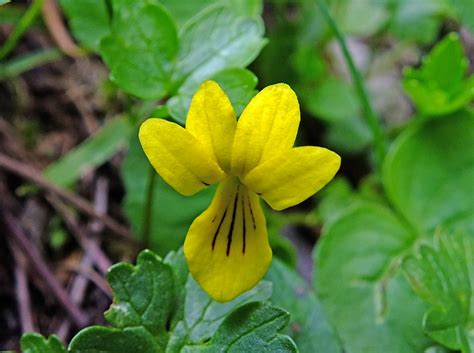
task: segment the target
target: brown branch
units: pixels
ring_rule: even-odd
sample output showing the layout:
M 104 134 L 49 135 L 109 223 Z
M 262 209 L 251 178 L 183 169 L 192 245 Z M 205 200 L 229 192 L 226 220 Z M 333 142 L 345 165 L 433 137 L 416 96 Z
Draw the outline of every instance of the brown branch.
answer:
M 78 327 L 83 327 L 87 325 L 89 321 L 87 317 L 76 304 L 72 302 L 65 290 L 58 281 L 43 259 L 35 246 L 33 245 L 24 231 L 19 225 L 19 221 L 15 218 L 2 202 L 0 205 L 0 212 L 8 232 L 12 235 L 13 239 L 19 248 L 27 255 L 26 258 L 30 263 L 32 269 L 36 271 L 45 281 L 51 292 L 55 296 L 59 303 L 65 310 L 73 321 Z
M 35 326 L 33 322 L 31 306 L 30 294 L 28 286 L 28 278 L 26 268 L 26 260 L 24 256 L 17 247 L 10 239 L 8 242 L 16 264 L 15 267 L 15 282 L 17 301 L 22 332 L 36 332 Z
M 37 186 L 55 194 L 68 203 L 82 211 L 84 213 L 98 220 L 116 234 L 121 236 L 123 238 L 136 244 L 129 230 L 124 226 L 120 224 L 110 217 L 104 214 L 98 213 L 88 201 L 78 195 L 65 190 L 50 182 L 43 177 L 39 171 L 28 165 L 12 159 L 1 153 L 0 154 L 0 168 L 3 168 L 20 176 L 36 184 Z
M 75 44 L 65 26 L 62 19 L 59 8 L 54 0 L 46 0 L 44 4 L 42 9 L 43 19 L 51 35 L 58 46 L 62 52 L 69 56 L 74 57 L 78 57 L 84 55 L 84 52 Z

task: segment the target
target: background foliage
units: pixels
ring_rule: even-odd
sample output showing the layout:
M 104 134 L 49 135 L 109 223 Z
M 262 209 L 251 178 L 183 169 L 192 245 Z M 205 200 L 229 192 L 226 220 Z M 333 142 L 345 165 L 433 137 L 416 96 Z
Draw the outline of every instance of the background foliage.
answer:
M 114 301 L 104 315 L 107 323 L 89 318 L 85 328 L 66 334 L 50 329 L 55 325 L 39 324 L 42 334 L 58 333 L 62 337 L 27 334 L 21 338 L 21 351 L 46 353 L 73 352 L 227 352 L 402 353 L 474 351 L 474 77 L 473 73 L 474 3 L 469 0 L 362 0 L 300 1 L 278 0 L 193 0 L 59 0 L 59 8 L 76 43 L 72 49 L 61 41 L 32 50 L 27 45 L 37 33 L 49 32 L 54 39 L 59 30 L 45 14 L 48 1 L 35 0 L 30 4 L 0 2 L 0 25 L 8 29 L 0 48 L 1 107 L 0 182 L 6 196 L 0 204 L 5 235 L 1 242 L 9 245 L 5 270 L 22 268 L 15 249 L 26 250 L 16 243 L 23 230 L 32 233 L 23 220 L 17 219 L 20 231 L 9 222 L 17 211 L 24 214 L 31 199 L 56 210 L 48 218 L 40 243 L 32 243 L 41 258 L 56 266 L 74 247 L 93 255 L 89 270 L 101 272 L 111 262 L 134 259 L 138 248 L 150 248 L 139 253 L 135 265 L 124 262 L 112 266 L 107 275 Z M 266 277 L 258 286 L 226 305 L 213 302 L 190 277 L 180 248 L 189 225 L 210 203 L 212 187 L 189 199 L 177 194 L 150 168 L 137 139 L 137 128 L 145 118 L 153 116 L 184 124 L 191 98 L 199 85 L 205 80 L 214 79 L 226 91 L 238 115 L 262 86 L 285 81 L 298 93 L 303 117 L 297 143 L 327 146 L 342 155 L 343 165 L 338 177 L 316 197 L 291 211 L 278 214 L 266 209 L 274 260 Z M 80 135 L 73 126 L 73 141 L 60 156 L 41 153 L 40 142 L 55 125 L 21 100 L 39 101 L 48 94 L 21 93 L 24 86 L 65 64 L 61 75 L 72 78 L 72 88 L 81 86 L 69 67 L 85 63 L 106 73 L 92 84 L 91 102 L 73 104 L 82 116 L 93 115 L 93 127 Z M 118 185 L 107 198 L 118 206 L 110 212 L 128 222 L 137 247 L 111 237 L 95 243 L 69 236 L 89 227 L 75 212 L 59 213 L 49 193 L 73 192 L 73 206 L 90 215 L 77 202 L 77 196 L 90 197 L 94 179 L 105 178 Z M 8 155 L 43 171 L 30 178 L 8 160 Z M 96 287 L 82 294 L 91 302 L 99 303 Z M 31 183 L 13 181 L 9 173 L 19 173 Z M 105 223 L 104 235 L 118 232 Z M 37 312 L 59 309 L 50 304 Z M 16 338 L 22 329 L 17 327 L 11 335 Z

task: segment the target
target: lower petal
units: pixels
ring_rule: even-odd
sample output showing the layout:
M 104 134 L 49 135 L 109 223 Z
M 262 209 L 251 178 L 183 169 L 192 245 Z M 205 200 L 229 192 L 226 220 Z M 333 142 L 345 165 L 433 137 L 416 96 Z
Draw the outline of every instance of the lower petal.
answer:
M 261 208 L 259 196 L 250 191 L 235 178 L 229 177 L 220 184 L 216 194 L 209 208 L 198 217 L 192 224 L 188 232 L 184 245 L 184 251 L 190 271 L 194 278 L 207 293 L 215 300 L 219 302 L 227 302 L 255 286 L 265 274 L 272 258 L 272 253 L 268 241 L 265 217 Z

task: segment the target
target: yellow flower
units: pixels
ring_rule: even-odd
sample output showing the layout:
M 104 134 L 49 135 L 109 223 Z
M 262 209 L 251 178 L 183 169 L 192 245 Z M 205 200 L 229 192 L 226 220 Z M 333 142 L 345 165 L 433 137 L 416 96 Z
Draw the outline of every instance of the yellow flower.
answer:
M 281 210 L 295 205 L 310 197 L 332 179 L 340 166 L 340 156 L 322 147 L 293 147 L 300 120 L 299 105 L 295 94 L 287 84 L 277 84 L 268 86 L 255 96 L 244 110 L 238 122 L 230 101 L 218 84 L 211 80 L 202 84 L 193 98 L 187 117 L 185 128 L 162 119 L 148 119 L 141 126 L 139 136 L 144 151 L 153 166 L 163 179 L 177 191 L 186 196 L 192 195 L 213 183 L 220 183 L 209 208 L 194 220 L 186 236 L 184 251 L 191 274 L 204 290 L 216 301 L 227 302 L 255 286 L 265 274 L 272 258 L 272 252 L 268 242 L 266 223 L 260 203 L 260 196 L 275 210 Z

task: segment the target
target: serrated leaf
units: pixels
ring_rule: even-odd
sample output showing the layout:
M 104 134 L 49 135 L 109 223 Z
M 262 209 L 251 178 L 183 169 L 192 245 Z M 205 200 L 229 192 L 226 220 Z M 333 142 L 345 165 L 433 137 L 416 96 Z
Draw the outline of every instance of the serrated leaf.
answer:
M 151 167 L 138 141 L 138 132 L 132 134 L 129 145 L 129 149 L 122 166 L 121 172 L 126 191 L 124 202 L 124 209 L 133 229 L 135 236 L 139 239 L 143 239 L 147 194 L 151 179 L 155 178 L 153 186 L 151 202 L 151 214 L 149 230 L 149 242 L 148 247 L 160 255 L 165 256 L 169 250 L 178 250 L 183 243 L 188 229 L 192 222 L 209 204 L 214 192 L 214 188 L 209 188 L 192 197 L 185 197 L 175 191 L 162 180 Z
M 465 233 L 456 233 L 454 234 L 445 234 L 439 238 L 434 248 L 423 244 L 417 255 L 410 257 L 404 261 L 404 270 L 413 288 L 419 296 L 431 306 L 430 310 L 426 313 L 424 321 L 424 329 L 436 341 L 454 350 L 460 350 L 464 353 L 474 352 L 474 308 L 472 304 L 474 300 L 474 235 Z
M 217 82 L 226 93 L 232 104 L 237 115 L 239 115 L 253 96 L 257 93 L 256 86 L 258 81 L 255 75 L 248 70 L 241 68 L 229 68 L 221 71 L 209 78 Z M 186 119 L 186 115 L 190 105 L 192 97 L 197 89 L 194 85 L 188 86 L 184 85 L 180 90 L 179 95 L 174 97 L 169 100 L 167 105 L 170 113 L 176 121 L 184 123 Z
M 54 334 L 46 338 L 39 334 L 35 333 L 27 333 L 22 336 L 20 343 L 22 352 L 25 353 L 65 353 L 67 352 L 62 343 Z
M 104 60 L 111 71 L 111 79 L 125 91 L 144 99 L 159 99 L 169 93 L 171 82 L 171 74 L 178 50 L 178 39 L 176 26 L 173 20 L 160 3 L 143 0 L 134 1 L 130 0 L 113 0 L 113 15 L 111 33 L 102 39 L 100 46 L 100 52 Z
M 109 14 L 107 9 L 106 0 L 60 0 L 60 4 L 67 16 L 70 27 L 75 37 L 88 48 L 98 52 L 100 40 L 110 32 L 110 21 Z
M 110 157 L 116 153 L 119 148 L 125 146 L 128 142 L 130 134 L 134 129 L 133 125 L 126 116 L 115 119 L 106 125 L 94 135 L 90 137 L 57 161 L 49 165 L 43 172 L 44 177 L 57 185 L 64 187 L 69 187 L 81 177 L 86 172 L 106 162 Z
M 287 336 L 278 333 L 287 325 L 289 318 L 289 314 L 281 309 L 269 306 L 263 303 L 253 302 L 240 307 L 225 319 L 210 341 L 199 346 L 190 346 L 186 347 L 181 351 L 184 353 L 199 353 L 224 352 L 235 353 L 246 352 L 250 353 L 273 352 L 296 352 L 298 351 L 293 341 Z
M 242 68 L 252 62 L 266 42 L 263 38 L 264 28 L 261 18 L 254 18 L 239 16 L 226 7 L 214 6 L 203 11 L 183 28 L 180 34 L 180 51 L 177 68 L 173 76 L 176 89 L 180 89 L 173 95 L 180 96 L 188 96 L 196 91 L 199 85 L 204 81 L 212 77 L 221 70 L 228 68 Z M 168 102 L 171 114 L 177 116 L 182 120 L 183 109 L 175 113 L 175 106 L 180 105 L 177 98 L 172 98 Z
M 174 280 L 170 267 L 162 262 L 158 257 L 151 252 L 145 250 L 138 255 L 136 267 L 130 264 L 122 263 L 113 266 L 109 271 L 107 277 L 113 291 L 114 301 L 105 315 L 106 319 L 116 327 L 121 328 L 140 326 L 145 327 L 156 340 L 159 346 L 165 348 L 167 340 L 166 326 L 173 312 L 175 301 Z
M 474 100 L 474 76 L 465 77 L 468 66 L 468 61 L 464 53 L 459 37 L 456 33 L 451 33 L 435 46 L 429 54 L 423 59 L 422 66 L 418 69 L 409 68 L 404 71 L 403 86 L 408 95 L 411 97 L 418 109 L 424 114 L 428 116 L 433 116 L 451 113 L 465 106 Z
M 425 306 L 412 290 L 401 274 L 400 261 L 418 237 L 411 231 L 388 209 L 377 203 L 357 204 L 324 229 L 323 233 L 315 254 L 315 286 L 330 320 L 336 328 L 346 350 L 352 353 L 420 353 L 432 343 L 424 334 L 422 328 L 422 319 Z
M 132 352 L 149 353 L 154 353 L 161 352 L 160 348 L 149 331 L 142 327 L 133 327 L 122 329 L 118 329 L 100 326 L 92 326 L 80 331 L 71 341 L 69 348 L 69 353 L 128 353 Z
M 257 286 L 233 300 L 227 303 L 223 304 L 213 301 L 199 286 L 190 275 L 185 286 L 185 299 L 183 309 L 183 320 L 178 322 L 172 333 L 166 352 L 181 352 L 183 347 L 195 345 L 208 340 L 213 336 L 220 325 L 227 315 L 235 309 L 244 304 L 253 301 L 266 301 L 271 297 L 272 291 L 272 287 L 271 283 L 264 281 L 260 282 Z
M 272 264 L 265 278 L 273 283 L 273 292 L 271 300 L 272 304 L 286 310 L 290 313 L 290 320 L 287 328 L 284 332 L 290 336 L 295 342 L 301 352 L 314 353 L 341 353 L 343 350 L 335 331 L 327 320 L 326 316 L 320 303 L 314 292 L 302 278 L 292 269 L 282 262 L 277 259 L 273 259 Z
M 389 198 L 398 210 L 420 234 L 431 234 L 435 228 L 441 226 L 446 229 L 466 228 L 474 231 L 474 192 L 472 188 L 472 182 L 474 178 L 474 150 L 471 145 L 474 140 L 474 113 L 466 111 L 451 116 L 429 121 L 406 130 L 399 137 L 386 158 L 383 176 L 383 182 Z

